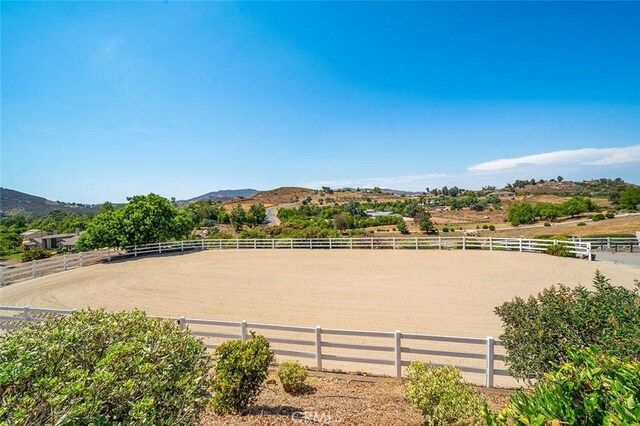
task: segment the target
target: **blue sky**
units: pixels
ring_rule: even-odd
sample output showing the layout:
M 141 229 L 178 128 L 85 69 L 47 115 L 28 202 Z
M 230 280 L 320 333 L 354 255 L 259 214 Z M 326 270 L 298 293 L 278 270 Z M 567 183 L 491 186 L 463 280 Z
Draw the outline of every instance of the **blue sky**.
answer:
M 516 178 L 550 178 L 558 175 L 575 179 L 618 177 L 640 184 L 640 3 L 365 3 L 181 3 L 168 1 L 148 3 L 120 2 L 1 2 L 2 186 L 55 199 L 80 202 L 123 201 L 127 195 L 155 192 L 168 197 L 189 198 L 212 190 L 249 187 L 260 189 L 294 185 L 376 186 L 415 190 L 444 185 L 477 188 L 487 184 L 502 185 Z

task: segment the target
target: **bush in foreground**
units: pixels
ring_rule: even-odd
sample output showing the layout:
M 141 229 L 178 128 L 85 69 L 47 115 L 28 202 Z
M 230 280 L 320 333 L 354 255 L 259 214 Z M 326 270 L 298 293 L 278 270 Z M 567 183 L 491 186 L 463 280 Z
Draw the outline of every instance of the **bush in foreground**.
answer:
M 274 354 L 268 342 L 264 337 L 252 334 L 252 338 L 245 342 L 237 340 L 230 340 L 220 345 L 215 351 L 216 363 L 211 404 L 215 411 L 221 414 L 234 414 L 243 413 L 255 400 L 260 392 L 262 383 L 266 380 L 269 366 L 274 359 Z
M 496 308 L 495 312 L 503 321 L 503 332 L 501 339 L 508 353 L 507 364 L 514 377 L 524 379 L 533 378 L 538 379 L 551 370 L 553 364 L 561 364 L 567 361 L 569 352 L 572 348 L 592 346 L 610 355 L 640 360 L 640 282 L 636 281 L 637 288 L 633 290 L 613 285 L 597 271 L 593 281 L 594 291 L 580 286 L 572 289 L 563 285 L 546 289 L 536 297 L 532 296 L 527 300 L 517 298 Z
M 478 424 L 484 404 L 482 397 L 475 393 L 471 385 L 464 381 L 459 370 L 451 366 L 438 367 L 420 362 L 414 361 L 409 366 L 407 371 L 408 375 L 406 396 L 415 408 L 419 409 L 425 418 L 425 424 L 435 426 L 457 424 Z
M 196 425 L 201 412 L 206 408 L 210 381 L 209 372 L 211 365 L 210 357 L 201 341 L 185 330 L 180 330 L 172 320 L 147 318 L 142 311 L 108 313 L 101 310 L 83 310 L 64 317 L 49 318 L 43 323 L 32 323 L 9 333 L 3 338 L 0 350 L 0 424 L 7 425 L 64 424 L 81 425 L 132 425 L 145 424 L 168 425 Z
M 546 374 L 544 379 L 538 383 L 533 391 L 529 393 L 520 391 L 512 397 L 508 406 L 498 415 L 485 411 L 485 419 L 488 425 L 544 425 L 556 420 L 559 424 L 582 425 L 631 425 L 640 423 L 640 364 L 605 355 L 593 348 L 570 352 L 568 361 L 560 366 L 556 366 L 553 372 Z
M 306 380 L 308 376 L 307 370 L 297 362 L 289 361 L 284 361 L 278 366 L 277 374 L 283 386 L 284 391 L 291 394 L 302 394 L 306 389 Z

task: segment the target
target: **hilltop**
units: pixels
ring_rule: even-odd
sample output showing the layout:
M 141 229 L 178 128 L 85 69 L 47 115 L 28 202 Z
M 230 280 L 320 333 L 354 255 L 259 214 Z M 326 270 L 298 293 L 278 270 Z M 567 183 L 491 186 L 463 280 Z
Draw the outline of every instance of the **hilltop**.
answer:
M 5 188 L 0 188 L 0 212 L 3 214 L 16 214 L 20 213 L 30 215 L 35 215 L 39 216 L 47 214 L 54 210 L 62 210 L 79 214 L 96 213 L 100 210 L 100 205 L 93 205 L 70 202 L 53 201 L 45 198 Z
M 260 191 L 253 189 L 237 189 L 235 190 L 221 190 L 209 192 L 208 193 L 185 200 L 178 201 L 178 203 L 185 203 L 203 200 L 209 200 L 222 202 L 227 201 L 231 199 L 243 197 L 243 198 L 247 198 L 253 196 Z

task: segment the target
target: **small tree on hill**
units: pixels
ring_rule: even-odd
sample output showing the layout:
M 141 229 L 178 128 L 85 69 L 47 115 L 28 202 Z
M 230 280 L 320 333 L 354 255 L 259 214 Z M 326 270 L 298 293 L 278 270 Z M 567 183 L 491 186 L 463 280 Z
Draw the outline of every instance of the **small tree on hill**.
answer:
M 247 214 L 239 203 L 232 210 L 230 216 L 230 222 L 237 232 L 241 231 L 243 227 L 247 220 Z
M 353 218 L 348 212 L 342 212 L 337 214 L 333 217 L 334 227 L 342 232 L 349 228 L 353 225 Z

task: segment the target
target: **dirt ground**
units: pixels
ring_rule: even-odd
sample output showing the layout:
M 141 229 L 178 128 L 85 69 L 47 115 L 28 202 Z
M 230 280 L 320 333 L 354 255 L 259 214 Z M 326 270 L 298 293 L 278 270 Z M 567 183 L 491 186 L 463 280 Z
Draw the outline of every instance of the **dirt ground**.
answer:
M 268 382 L 249 413 L 243 416 L 235 416 L 231 415 L 221 416 L 209 411 L 202 417 L 201 426 L 226 425 L 286 425 L 309 424 L 342 425 L 422 425 L 424 420 L 417 409 L 413 408 L 405 397 L 405 388 L 402 380 L 392 379 L 385 379 L 369 381 L 363 381 L 359 378 L 341 377 L 308 377 L 308 392 L 301 395 L 290 395 L 284 392 L 274 373 L 272 373 Z M 498 410 L 505 406 L 512 391 L 496 389 L 492 390 L 477 388 L 477 392 L 483 395 L 491 408 Z
M 155 315 L 278 324 L 330 328 L 428 334 L 486 338 L 501 335 L 501 322 L 493 312 L 494 307 L 516 296 L 527 296 L 559 282 L 569 285 L 589 285 L 597 268 L 616 284 L 630 286 L 640 277 L 640 266 L 554 257 L 541 254 L 478 251 L 342 250 L 229 250 L 145 257 L 85 267 L 14 284 L 0 288 L 0 304 L 55 308 L 103 307 L 109 310 L 138 308 Z M 411 341 L 406 345 L 416 347 L 484 353 L 484 346 Z M 324 368 L 355 371 L 356 364 L 326 361 Z M 371 341 L 368 337 L 352 338 L 350 343 L 392 345 L 388 338 Z M 393 353 L 345 352 L 339 354 L 392 359 Z M 379 374 L 393 374 L 393 366 L 366 365 L 367 371 Z M 485 365 L 482 359 L 470 359 L 461 364 L 481 368 Z M 268 330 L 266 336 L 313 339 L 313 335 L 283 336 Z M 343 336 L 323 336 L 325 340 L 346 342 Z M 483 376 L 467 378 L 476 383 L 482 383 Z M 286 348 L 301 351 L 314 351 L 308 347 Z M 429 358 L 434 362 L 453 362 L 449 359 Z M 307 365 L 313 365 L 313 360 L 306 359 Z

